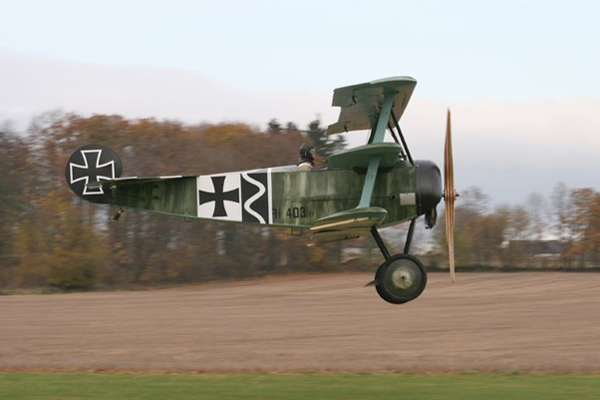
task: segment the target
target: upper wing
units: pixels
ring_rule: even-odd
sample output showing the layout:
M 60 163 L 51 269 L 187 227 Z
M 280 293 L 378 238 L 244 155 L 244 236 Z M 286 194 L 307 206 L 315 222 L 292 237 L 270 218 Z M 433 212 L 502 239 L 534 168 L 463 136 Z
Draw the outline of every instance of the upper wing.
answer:
M 372 129 L 376 123 L 386 94 L 394 93 L 393 111 L 397 119 L 400 119 L 409 101 L 417 82 L 413 77 L 392 77 L 366 83 L 339 88 L 334 90 L 332 106 L 341 107 L 340 116 L 338 122 L 329 126 L 327 130 L 328 134 L 341 133 L 356 130 L 363 130 Z

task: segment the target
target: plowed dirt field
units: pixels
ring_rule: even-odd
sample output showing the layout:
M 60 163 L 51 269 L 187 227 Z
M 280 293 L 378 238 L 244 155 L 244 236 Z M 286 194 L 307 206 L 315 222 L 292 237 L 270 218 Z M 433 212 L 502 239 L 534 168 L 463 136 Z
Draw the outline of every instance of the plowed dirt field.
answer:
M 429 285 L 420 298 L 401 307 L 382 302 L 373 288 L 361 287 L 373 278 L 370 274 L 330 274 L 267 278 L 238 283 L 217 283 L 180 288 L 142 291 L 0 296 L 0 370 L 130 370 L 223 372 L 384 371 L 440 372 L 451 371 L 600 371 L 600 273 L 460 273 L 457 283 L 451 284 L 446 274 L 429 274 Z

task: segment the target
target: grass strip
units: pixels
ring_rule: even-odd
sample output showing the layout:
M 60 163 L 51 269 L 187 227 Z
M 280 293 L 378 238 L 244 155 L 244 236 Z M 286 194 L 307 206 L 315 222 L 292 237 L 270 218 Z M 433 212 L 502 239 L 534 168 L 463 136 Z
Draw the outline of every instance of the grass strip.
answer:
M 530 399 L 600 399 L 600 375 L 575 374 L 571 375 L 531 374 L 464 374 L 442 375 L 390 374 L 389 375 L 359 374 L 322 375 L 318 374 L 278 375 L 263 374 L 257 375 L 161 375 L 70 373 L 0 373 L 0 399 L 70 400 L 75 399 L 212 399 L 400 399 Z

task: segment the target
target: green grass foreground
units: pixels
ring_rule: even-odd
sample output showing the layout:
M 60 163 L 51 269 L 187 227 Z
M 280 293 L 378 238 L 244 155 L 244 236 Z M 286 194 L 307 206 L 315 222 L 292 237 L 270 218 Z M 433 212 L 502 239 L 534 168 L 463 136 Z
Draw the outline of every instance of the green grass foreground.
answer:
M 0 399 L 162 399 L 353 399 L 546 399 L 600 399 L 600 375 L 492 374 L 422 375 L 410 374 L 370 375 L 350 374 L 328 375 L 311 374 L 287 375 L 168 375 L 41 373 L 0 373 Z

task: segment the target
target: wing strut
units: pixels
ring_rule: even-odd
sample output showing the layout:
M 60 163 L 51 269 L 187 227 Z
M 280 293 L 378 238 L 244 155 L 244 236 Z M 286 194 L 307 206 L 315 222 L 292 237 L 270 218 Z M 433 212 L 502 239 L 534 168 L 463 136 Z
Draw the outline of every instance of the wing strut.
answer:
M 381 157 L 375 157 L 370 160 L 362 192 L 361 197 L 359 204 L 356 208 L 365 208 L 370 206 L 371 197 L 373 192 L 374 187 L 380 162 Z
M 374 127 L 371 131 L 368 141 L 368 144 L 375 143 L 379 143 L 383 142 L 386 130 L 386 128 L 389 129 L 394 140 L 398 144 L 402 143 L 402 147 L 401 152 L 402 156 L 407 157 L 412 166 L 414 163 L 411 154 L 399 124 L 393 108 L 394 94 L 390 93 L 385 96 L 378 119 Z M 393 120 L 394 126 L 390 125 L 390 119 Z M 396 131 L 392 128 L 396 127 Z M 398 139 L 399 136 L 400 142 Z
M 374 128 L 371 132 L 368 143 L 382 143 L 384 138 L 387 126 L 392 108 L 394 101 L 395 93 L 387 93 L 384 98 L 377 122 Z
M 374 143 L 383 143 L 383 141 L 388 124 L 395 98 L 395 93 L 391 92 L 385 94 L 381 109 L 375 127 L 371 132 L 369 139 L 369 144 Z M 369 207 L 378 170 L 381 157 L 375 157 L 370 160 L 361 196 L 360 202 L 357 208 Z
M 414 162 L 412 158 L 411 154 L 407 145 L 403 134 L 400 128 L 398 121 L 394 112 L 392 108 L 391 113 L 391 115 L 393 120 L 399 136 L 402 142 L 402 144 L 406 152 L 406 154 L 410 163 L 414 166 Z
M 392 127 L 392 126 L 388 121 L 388 129 L 391 133 L 392 137 L 397 144 L 401 144 L 400 143 L 395 132 Z M 404 155 L 403 150 L 402 148 L 401 151 L 402 155 Z

